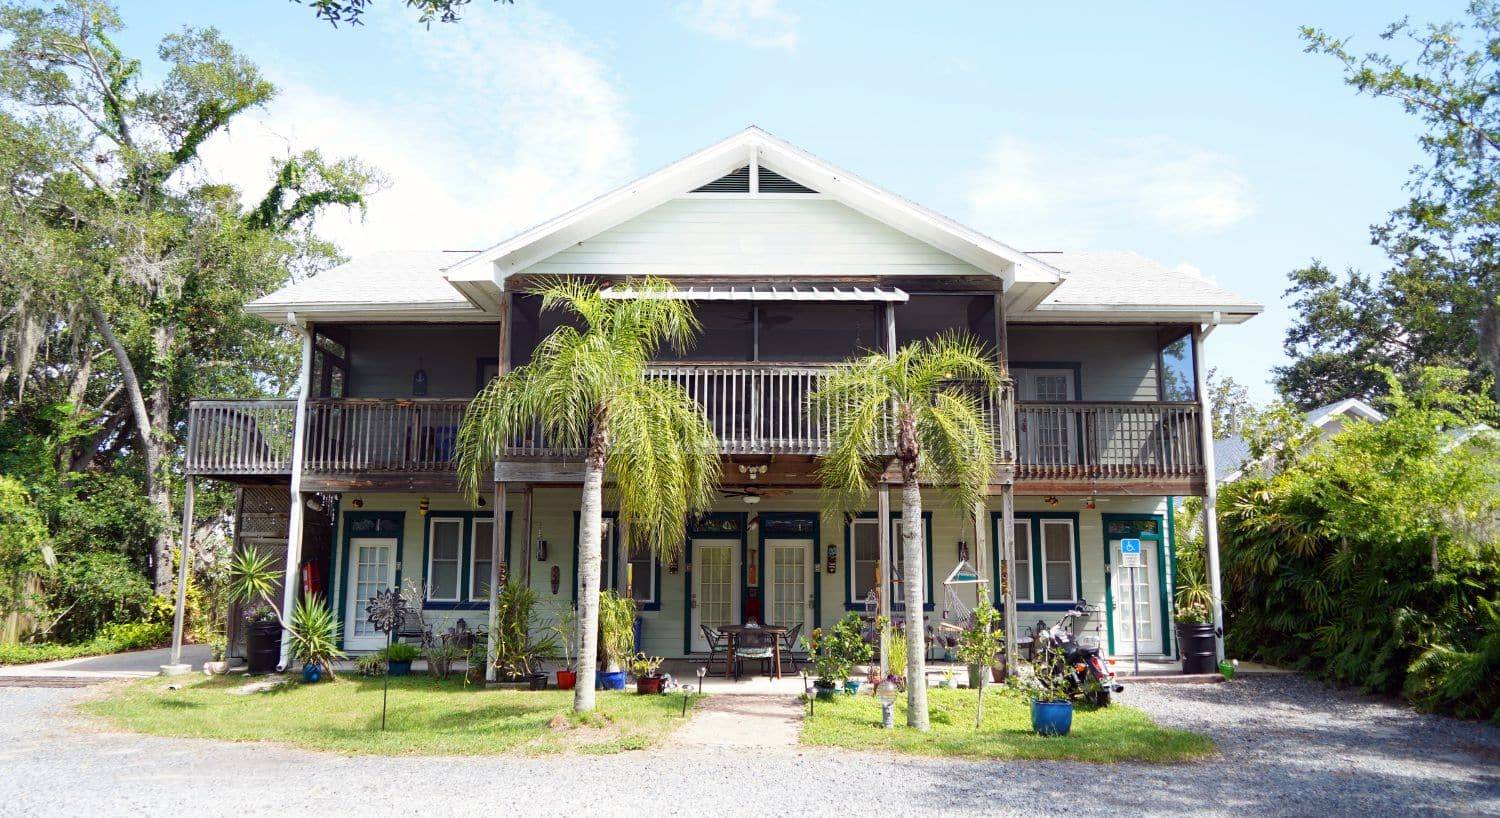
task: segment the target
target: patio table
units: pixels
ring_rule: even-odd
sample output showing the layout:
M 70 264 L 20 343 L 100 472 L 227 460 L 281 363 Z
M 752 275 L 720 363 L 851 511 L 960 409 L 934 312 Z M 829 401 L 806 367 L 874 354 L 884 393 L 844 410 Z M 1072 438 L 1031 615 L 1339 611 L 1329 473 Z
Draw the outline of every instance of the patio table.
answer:
M 736 650 L 740 635 L 745 633 L 764 634 L 770 638 L 773 655 L 773 667 L 772 678 L 781 679 L 781 658 L 782 640 L 789 629 L 773 625 L 758 625 L 753 627 L 746 625 L 726 625 L 718 629 L 727 638 L 726 678 L 733 678 L 738 661 Z

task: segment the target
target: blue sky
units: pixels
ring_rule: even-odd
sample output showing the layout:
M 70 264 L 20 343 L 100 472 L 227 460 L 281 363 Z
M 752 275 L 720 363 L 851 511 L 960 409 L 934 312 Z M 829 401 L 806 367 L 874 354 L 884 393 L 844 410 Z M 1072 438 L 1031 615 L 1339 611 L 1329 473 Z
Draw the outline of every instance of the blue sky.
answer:
M 1229 289 L 1267 304 L 1266 313 L 1243 327 L 1224 328 L 1209 342 L 1209 360 L 1266 400 L 1290 315 L 1282 303 L 1286 272 L 1317 257 L 1336 268 L 1381 266 L 1367 229 L 1400 201 L 1407 168 L 1421 159 L 1412 122 L 1391 103 L 1353 96 L 1330 59 L 1302 53 L 1297 27 L 1308 23 L 1354 39 L 1355 48 L 1379 48 L 1378 32 L 1414 8 L 1391 3 L 1134 4 L 904 3 L 845 4 L 788 0 L 473 3 L 462 24 L 423 29 L 398 0 L 377 0 L 364 27 L 334 30 L 285 0 L 123 2 L 128 50 L 147 54 L 161 35 L 184 25 L 216 25 L 282 88 L 281 96 L 207 149 L 204 173 L 250 189 L 264 188 L 268 157 L 307 146 L 360 157 L 384 169 L 392 184 L 374 198 L 367 218 L 330 217 L 319 228 L 353 254 L 383 248 L 484 246 L 754 123 L 840 166 L 1023 249 L 1133 249 L 1170 266 L 1189 265 Z M 1462 2 L 1425 2 L 1419 20 L 1457 19 Z

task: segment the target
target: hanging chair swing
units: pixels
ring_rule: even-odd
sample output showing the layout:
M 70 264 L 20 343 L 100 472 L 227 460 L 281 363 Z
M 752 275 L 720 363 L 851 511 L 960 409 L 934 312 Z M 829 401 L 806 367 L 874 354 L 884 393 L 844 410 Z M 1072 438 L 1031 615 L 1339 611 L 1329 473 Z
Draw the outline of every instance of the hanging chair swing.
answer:
M 945 601 L 940 620 L 937 625 L 939 643 L 950 656 L 957 645 L 958 635 L 971 626 L 974 609 L 987 597 L 987 582 L 969 560 L 966 548 L 962 548 L 958 561 L 943 583 L 945 590 Z M 965 586 L 973 587 L 974 605 L 965 602 L 961 589 Z

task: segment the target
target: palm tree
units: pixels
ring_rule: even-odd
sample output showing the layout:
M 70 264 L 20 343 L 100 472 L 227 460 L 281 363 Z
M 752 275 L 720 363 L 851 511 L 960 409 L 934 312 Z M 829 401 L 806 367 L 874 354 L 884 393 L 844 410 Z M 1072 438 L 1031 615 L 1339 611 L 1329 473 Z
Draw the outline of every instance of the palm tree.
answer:
M 720 470 L 716 440 L 701 407 L 678 385 L 646 376 L 646 367 L 663 344 L 684 349 L 693 339 L 699 326 L 688 303 L 667 297 L 674 288 L 664 280 L 649 278 L 626 283 L 634 299 L 606 299 L 596 285 L 561 279 L 539 286 L 543 311 L 562 308 L 581 318 L 582 328 L 561 326 L 540 343 L 529 362 L 491 381 L 470 404 L 458 436 L 458 465 L 463 487 L 473 497 L 489 478 L 495 455 L 524 431 L 538 423 L 552 446 L 585 451 L 580 514 L 577 638 L 579 684 L 575 685 L 574 710 L 593 710 L 601 569 L 602 491 L 607 473 L 614 485 L 620 530 L 628 531 L 628 548 L 649 547 L 665 560 L 681 548 L 687 516 L 705 511 L 714 502 Z
M 862 510 L 890 461 L 892 441 L 902 480 L 902 511 L 901 522 L 903 601 L 906 610 L 908 725 L 923 731 L 929 729 L 924 652 L 922 513 L 921 482 L 949 492 L 961 513 L 971 516 L 993 474 L 996 452 L 978 389 L 986 393 L 1002 378 L 995 357 L 976 339 L 955 333 L 909 344 L 890 355 L 874 352 L 839 364 L 812 398 L 822 415 L 831 418 L 831 450 L 818 470 L 830 512 L 842 515 Z

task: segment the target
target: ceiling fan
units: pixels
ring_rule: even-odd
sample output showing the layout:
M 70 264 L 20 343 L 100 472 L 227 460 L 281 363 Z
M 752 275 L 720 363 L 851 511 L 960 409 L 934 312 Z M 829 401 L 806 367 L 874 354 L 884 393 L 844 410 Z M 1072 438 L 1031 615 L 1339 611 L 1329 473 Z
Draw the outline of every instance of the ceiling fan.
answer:
M 760 488 L 751 486 L 740 489 L 721 489 L 721 493 L 727 497 L 741 496 L 746 504 L 758 504 L 762 497 L 784 496 L 792 493 L 790 489 Z

